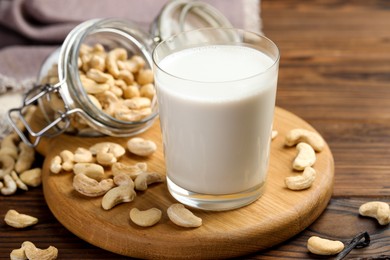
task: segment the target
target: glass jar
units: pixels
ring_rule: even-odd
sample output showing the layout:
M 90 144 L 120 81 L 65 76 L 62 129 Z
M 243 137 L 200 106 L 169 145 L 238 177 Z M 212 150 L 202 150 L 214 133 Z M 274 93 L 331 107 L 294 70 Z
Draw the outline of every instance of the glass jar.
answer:
M 97 106 L 85 89 L 80 76 L 79 63 L 80 48 L 85 44 L 90 46 L 101 44 L 106 51 L 121 47 L 126 50 L 129 56 L 136 55 L 144 60 L 146 69 L 152 69 L 152 52 L 157 43 L 178 32 L 201 27 L 232 27 L 228 20 L 215 8 L 203 2 L 183 0 L 170 1 L 161 11 L 152 25 L 150 33 L 143 32 L 135 23 L 121 19 L 95 19 L 84 22 L 73 29 L 67 36 L 61 47 L 52 53 L 44 62 L 39 72 L 38 81 L 39 83 L 57 63 L 58 82 L 39 85 L 27 93 L 22 107 L 9 110 L 8 116 L 12 125 L 23 141 L 31 146 L 36 146 L 42 137 L 51 137 L 65 132 L 79 135 L 90 136 L 108 135 L 113 136 L 131 136 L 145 131 L 152 126 L 158 114 L 158 105 L 155 97 L 151 98 L 150 113 L 138 120 L 130 121 L 121 120 L 105 112 Z M 27 107 L 37 103 L 48 124 L 41 129 L 37 131 L 30 126 L 23 117 L 23 112 Z M 29 134 L 35 141 L 31 143 L 29 139 L 17 125 L 14 118 L 20 118 Z

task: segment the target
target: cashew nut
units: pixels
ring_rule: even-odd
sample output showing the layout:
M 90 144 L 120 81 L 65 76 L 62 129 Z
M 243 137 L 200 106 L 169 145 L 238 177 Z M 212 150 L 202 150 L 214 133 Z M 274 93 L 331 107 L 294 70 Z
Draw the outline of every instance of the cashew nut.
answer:
M 114 114 L 115 118 L 116 118 L 123 121 L 132 122 L 136 122 L 141 120 L 148 116 L 152 113 L 152 109 L 148 107 L 147 108 L 139 109 L 134 109 L 134 110 L 124 107 L 120 109 L 117 109 Z
M 99 164 L 106 166 L 112 165 L 113 163 L 117 162 L 118 158 L 119 158 L 125 154 L 125 149 L 120 145 L 116 143 L 110 142 L 102 142 L 94 145 L 89 149 L 92 154 L 96 155 L 96 159 Z
M 1 147 L 0 154 L 6 154 L 10 156 L 14 159 L 17 159 L 18 155 L 18 149 L 15 143 L 17 140 L 18 142 L 19 137 L 17 134 L 13 133 L 4 137 L 1 143 Z
M 9 174 L 4 176 L 4 187 L 0 188 L 2 189 L 0 190 L 3 195 L 11 195 L 15 193 L 17 189 L 17 187 L 16 183 L 10 175 Z
M 83 86 L 83 87 L 88 94 L 97 94 L 102 93 L 108 90 L 110 86 L 108 84 L 102 83 L 98 83 L 93 80 L 89 78 L 84 75 L 80 75 L 80 80 Z
M 11 176 L 15 182 L 18 188 L 22 189 L 23 190 L 27 191 L 28 189 L 27 185 L 23 182 L 22 181 L 14 170 L 13 172 L 12 170 L 11 175 Z
M 133 56 L 132 56 L 130 60 L 122 61 L 118 60 L 117 62 L 118 66 L 119 69 L 123 70 L 127 70 L 133 73 L 135 73 L 145 66 L 145 61 L 142 57 L 135 55 Z
M 156 93 L 156 91 L 153 84 L 149 83 L 150 84 L 143 85 L 140 89 L 140 95 L 143 97 L 149 98 L 150 100 L 154 100 L 153 99 Z
M 97 43 L 93 46 L 92 51 L 92 52 L 96 54 L 99 53 L 105 53 L 104 50 L 105 50 L 103 45 L 99 43 Z
M 129 85 L 131 86 L 126 86 L 123 90 L 123 95 L 125 99 L 130 99 L 135 97 L 139 97 L 141 94 L 140 95 L 140 90 L 138 86 L 134 85 Z
M 113 153 L 109 153 L 108 151 L 99 151 L 96 156 L 96 159 L 98 163 L 104 166 L 109 166 L 118 161 L 117 160 L 117 159 Z
M 87 149 L 80 147 L 78 148 L 77 148 L 74 154 L 74 162 L 79 163 L 89 163 L 93 162 L 94 159 L 92 153 Z
M 130 60 L 130 62 L 132 62 L 136 64 L 137 64 L 137 71 L 141 70 L 146 64 L 145 59 L 138 55 L 133 55 Z
M 136 192 L 134 190 L 134 186 L 131 182 L 126 185 L 121 185 L 111 189 L 104 195 L 102 201 L 102 205 L 103 209 L 108 210 L 121 203 L 133 201 L 136 196 Z
M 102 106 L 98 99 L 93 95 L 89 94 L 88 93 L 88 97 L 92 104 L 93 104 L 100 110 L 102 110 Z
M 329 240 L 327 239 L 321 238 L 317 236 L 313 236 L 308 239 L 307 246 L 308 249 L 311 253 L 319 255 L 333 255 L 337 254 L 343 250 L 344 248 L 344 244 L 340 241 Z
M 124 81 L 127 85 L 129 85 L 133 84 L 134 80 L 134 77 L 133 73 L 128 70 L 120 70 L 118 75 L 118 79 L 120 79 Z
M 390 207 L 387 203 L 379 201 L 373 201 L 362 204 L 359 209 L 359 215 L 371 217 L 377 219 L 378 223 L 381 225 L 386 225 L 390 223 Z
M 105 58 L 101 56 L 97 55 L 92 55 L 92 57 L 90 59 L 89 64 L 90 68 L 97 69 L 97 70 L 104 71 L 106 67 L 105 60 Z
M 130 210 L 130 218 L 133 222 L 139 226 L 145 227 L 149 227 L 154 225 L 158 222 L 160 221 L 162 214 L 161 210 L 160 210 L 156 208 L 151 208 L 147 210 L 141 211 L 136 208 L 134 208 Z
M 109 91 L 118 97 L 121 97 L 123 95 L 123 91 L 122 88 L 116 85 L 115 84 L 114 82 L 112 85 L 110 85 Z M 121 103 L 121 101 L 118 102 Z
M 312 146 L 313 149 L 317 152 L 321 152 L 325 146 L 325 143 L 321 136 L 318 133 L 304 129 L 302 129 L 296 128 L 298 129 L 293 129 L 288 132 L 286 136 L 285 143 L 288 146 L 293 146 L 301 142 L 305 142 Z
M 57 258 L 58 254 L 58 249 L 52 246 L 50 246 L 46 249 L 41 249 L 37 248 L 34 244 L 28 241 L 24 241 L 22 245 L 22 248 L 24 248 L 26 257 L 30 260 L 53 260 Z
M 293 190 L 302 190 L 310 188 L 314 181 L 315 180 L 316 172 L 312 167 L 306 167 L 301 175 L 295 176 L 286 177 L 285 179 L 285 183 L 288 189 Z
M 98 181 L 102 180 L 104 176 L 104 169 L 101 165 L 93 163 L 76 163 L 73 168 L 73 170 L 76 175 L 79 174 L 84 174 L 88 177 Z
M 73 186 L 75 190 L 84 195 L 90 197 L 95 197 L 100 196 L 104 194 L 109 190 L 114 187 L 114 184 L 112 179 L 106 179 L 102 180 L 99 182 L 96 180 L 89 177 L 84 174 L 76 174 L 73 179 Z
M 107 70 L 115 77 L 117 78 L 119 74 L 119 69 L 117 63 L 118 60 L 125 61 L 127 58 L 127 52 L 125 49 L 121 48 L 115 48 L 108 53 L 106 61 Z
M 12 250 L 10 254 L 10 260 L 27 260 L 27 256 L 25 254 L 25 250 L 22 246 L 21 248 Z
M 125 81 L 121 79 L 116 79 L 115 81 L 114 79 L 114 84 L 115 86 L 120 88 L 121 90 L 122 88 L 122 91 L 127 88 L 127 85 Z M 123 95 L 123 92 L 122 93 Z
M 103 111 L 107 114 L 113 116 L 115 112 L 118 108 L 120 108 L 124 107 L 121 103 L 120 99 L 112 92 L 110 91 L 104 91 L 104 92 L 98 95 L 97 98 L 100 102 L 103 108 Z
M 42 183 L 41 174 L 42 171 L 41 168 L 35 168 L 22 172 L 19 176 L 19 177 L 23 183 L 24 183 L 29 186 L 36 187 L 40 185 Z
M 314 150 L 309 144 L 302 142 L 296 146 L 296 148 L 298 153 L 293 162 L 293 169 L 298 170 L 300 171 L 305 169 L 307 167 L 314 165 L 314 164 L 316 160 L 316 155 Z
M 62 169 L 66 171 L 72 171 L 74 164 L 74 155 L 71 151 L 67 150 L 64 150 L 60 152 L 60 156 L 62 160 Z
M 124 155 L 126 151 L 125 150 L 122 146 L 116 143 L 112 142 L 100 142 L 90 147 L 89 149 L 92 154 L 96 156 L 99 151 L 108 151 L 106 152 L 111 153 L 117 158 L 119 158 Z
M 1 151 L 0 153 L 0 163 L 2 167 L 2 168 L 0 171 L 0 180 L 4 178 L 4 176 L 9 175 L 14 168 L 15 164 L 15 160 L 9 155 L 5 154 L 1 154 Z
M 167 213 L 170 220 L 174 223 L 179 226 L 186 227 L 198 227 L 202 225 L 202 219 L 194 215 L 191 211 L 184 207 L 184 205 L 179 203 L 175 203 L 177 204 L 173 204 L 168 208 Z
M 8 210 L 5 216 L 4 221 L 10 226 L 16 228 L 24 228 L 35 224 L 38 223 L 38 219 L 34 217 L 24 214 L 19 213 L 15 210 L 11 209 L 12 210 Z
M 148 187 L 148 185 L 155 183 L 162 182 L 164 181 L 164 177 L 161 175 L 157 173 L 153 172 L 142 172 L 142 173 L 138 175 L 134 181 L 135 189 L 139 191 L 145 191 Z
M 124 185 L 131 185 L 134 190 L 134 183 L 130 176 L 131 175 L 129 175 L 125 173 L 120 173 L 122 174 L 115 175 L 113 178 L 114 183 L 119 186 Z
M 50 164 L 50 171 L 55 174 L 58 174 L 62 169 L 62 160 L 60 156 L 58 155 L 54 157 L 53 157 Z
M 19 173 L 24 171 L 30 169 L 32 164 L 33 164 L 35 157 L 35 149 L 29 146 L 23 142 L 20 142 L 19 145 L 20 152 L 16 162 L 15 165 L 15 170 Z
M 148 69 L 143 69 L 139 71 L 137 77 L 137 81 L 141 86 L 144 85 L 148 84 L 153 83 L 154 79 L 154 76 L 152 70 Z
M 111 168 L 112 174 L 115 176 L 121 174 L 126 174 L 130 176 L 133 180 L 140 174 L 143 172 L 147 171 L 147 164 L 143 162 L 137 163 L 134 165 L 128 165 L 124 163 L 118 162 L 117 162 L 113 164 Z
M 124 100 L 123 103 L 126 106 L 130 109 L 139 109 L 146 108 L 151 106 L 151 101 L 149 98 L 143 97 L 132 97 L 134 98 Z
M 81 44 L 79 49 L 79 53 L 80 55 L 84 55 L 88 54 L 92 52 L 92 47 L 86 44 Z
M 108 81 L 108 80 L 113 77 L 109 74 L 105 73 L 100 70 L 92 68 L 91 69 L 87 71 L 86 76 L 87 77 L 92 80 L 96 82 L 97 83 L 104 83 Z
M 128 150 L 132 153 L 141 156 L 149 156 L 153 154 L 157 149 L 157 146 L 153 141 L 144 139 L 139 137 L 136 137 L 129 140 L 128 139 L 127 146 Z

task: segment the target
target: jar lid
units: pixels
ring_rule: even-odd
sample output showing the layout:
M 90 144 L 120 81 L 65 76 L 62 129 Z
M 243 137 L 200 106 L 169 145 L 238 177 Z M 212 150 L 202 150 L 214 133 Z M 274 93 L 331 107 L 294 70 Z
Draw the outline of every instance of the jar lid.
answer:
M 229 28 L 233 27 L 227 18 L 218 10 L 209 4 L 200 1 L 188 0 L 176 0 L 170 2 L 163 7 L 160 13 L 156 18 L 151 27 L 151 32 L 155 42 L 159 42 L 168 38 L 177 33 L 194 29 L 208 27 L 225 27 Z

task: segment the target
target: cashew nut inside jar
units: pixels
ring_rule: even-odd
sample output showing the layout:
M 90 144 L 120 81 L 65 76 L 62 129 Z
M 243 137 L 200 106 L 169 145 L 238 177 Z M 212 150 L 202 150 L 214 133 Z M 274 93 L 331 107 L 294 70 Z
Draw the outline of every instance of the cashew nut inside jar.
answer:
M 9 118 L 16 131 L 26 143 L 35 147 L 39 142 L 41 137 L 51 137 L 65 132 L 85 136 L 98 136 L 102 135 L 119 136 L 130 136 L 146 131 L 154 122 L 158 114 L 158 107 L 156 99 L 154 84 L 151 53 L 156 44 L 164 38 L 176 33 L 172 28 L 179 30 L 192 29 L 187 23 L 195 17 L 203 22 L 197 21 L 195 28 L 202 26 L 223 26 L 232 27 L 226 18 L 210 5 L 193 1 L 182 0 L 170 2 L 163 8 L 152 26 L 150 34 L 143 31 L 135 24 L 130 21 L 121 19 L 96 19 L 83 22 L 72 30 L 67 36 L 61 47 L 52 53 L 45 61 L 40 70 L 37 82 L 38 86 L 34 88 L 27 94 L 22 107 L 9 110 Z M 22 118 L 23 110 L 37 102 L 48 124 L 40 129 L 26 128 L 30 135 L 36 137 L 32 143 L 14 121 L 15 115 Z M 177 17 L 173 17 L 173 12 Z

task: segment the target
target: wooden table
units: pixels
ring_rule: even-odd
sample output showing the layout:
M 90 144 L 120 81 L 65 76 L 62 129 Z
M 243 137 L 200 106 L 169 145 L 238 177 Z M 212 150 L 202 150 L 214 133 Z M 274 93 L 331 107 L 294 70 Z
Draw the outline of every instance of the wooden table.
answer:
M 266 35 L 275 41 L 281 52 L 281 58 L 277 101 L 277 105 L 294 113 L 308 122 L 322 134 L 330 146 L 335 160 L 335 181 L 333 195 L 328 207 L 314 223 L 298 235 L 279 245 L 269 249 L 246 257 L 252 259 L 281 259 L 285 258 L 310 259 L 316 258 L 307 252 L 306 241 L 310 236 L 315 235 L 346 241 L 359 232 L 369 231 L 373 243 L 367 248 L 353 250 L 348 257 L 370 259 L 390 257 L 390 226 L 380 226 L 372 219 L 359 217 L 358 208 L 362 203 L 373 200 L 379 200 L 390 203 L 390 2 L 378 0 L 374 1 L 318 1 L 262 0 L 263 29 Z M 9 259 L 10 250 L 19 247 L 22 241 L 29 240 L 38 241 L 41 248 L 53 245 L 60 249 L 60 259 L 129 259 L 95 247 L 78 238 L 62 226 L 54 217 L 47 206 L 41 188 L 35 188 L 25 193 L 21 192 L 9 197 L 0 196 L 0 215 L 2 220 L 6 210 L 11 208 L 22 209 L 24 213 L 38 217 L 42 224 L 20 231 L 7 226 L 0 220 L 0 259 Z

